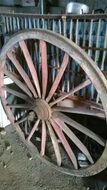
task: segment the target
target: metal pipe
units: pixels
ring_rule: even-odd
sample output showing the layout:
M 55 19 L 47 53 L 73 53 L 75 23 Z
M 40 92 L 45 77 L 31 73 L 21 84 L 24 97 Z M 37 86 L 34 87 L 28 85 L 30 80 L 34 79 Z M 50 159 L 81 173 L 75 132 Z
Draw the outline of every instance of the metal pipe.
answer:
M 24 21 L 24 26 L 26 30 L 28 28 L 27 19 L 25 16 Z
M 79 20 L 77 18 L 76 22 L 76 26 L 75 37 L 75 42 L 78 46 L 79 45 L 78 42 L 79 42 L 78 37 L 78 30 L 79 24 Z
M 96 42 L 96 48 L 98 48 L 100 44 L 99 41 L 100 43 L 100 38 L 101 24 L 101 19 L 99 19 L 97 31 Z M 99 51 L 97 50 L 96 49 L 95 56 L 95 63 L 98 64 L 99 55 Z
M 46 13 L 46 1 L 44 0 L 40 0 L 40 12 L 42 15 Z
M 45 14 L 45 13 L 41 15 L 42 14 L 38 14 L 34 13 L 36 14 L 26 13 L 17 13 L 13 12 L 15 13 L 10 12 L 10 13 L 5 12 L 1 12 L 0 15 L 5 16 L 13 16 L 18 17 L 18 16 L 22 17 L 20 16 L 25 17 L 33 17 L 38 18 L 53 19 L 61 19 L 62 17 L 62 14 Z M 78 20 L 76 19 L 82 20 L 87 19 L 85 20 L 90 21 L 92 19 L 98 21 L 98 19 L 104 19 L 105 23 L 107 19 L 107 14 L 90 14 L 76 15 L 72 15 L 74 14 L 68 15 L 66 14 L 64 15 L 63 16 L 67 18 L 65 19 L 71 19 Z
M 7 15 L 6 18 L 6 25 L 7 27 L 6 26 L 7 29 L 8 34 L 10 30 L 9 29 L 9 23 Z
M 36 25 L 35 18 L 33 18 L 33 28 L 36 28 Z
M 56 72 L 54 66 L 55 68 L 56 64 L 55 61 L 56 63 L 55 56 L 55 49 L 53 45 L 51 47 L 52 61 L 53 62 L 51 62 L 53 67 L 52 72 L 52 81 L 54 81 Z M 53 22 L 52 29 L 55 33 L 55 20 L 53 18 Z
M 99 19 L 97 28 L 96 41 L 96 48 L 100 47 L 99 46 L 100 30 L 101 30 L 101 19 Z M 95 56 L 94 60 L 96 65 L 98 65 L 99 55 L 99 51 L 97 50 L 96 49 Z M 95 89 L 93 85 L 91 87 L 91 97 L 93 100 L 94 96 Z M 98 101 L 98 95 L 96 98 L 96 101 Z
M 86 46 L 86 34 L 87 24 L 85 19 L 84 18 L 83 25 L 83 41 L 82 46 Z
M 93 18 L 90 23 L 89 38 L 89 47 L 92 47 L 92 40 L 93 28 Z M 88 49 L 88 55 L 91 56 L 92 56 L 92 53 L 91 49 Z
M 101 71 L 104 71 L 104 64 L 107 52 L 107 51 L 103 51 L 102 60 L 101 65 L 101 69 L 100 67 Z M 104 39 L 104 49 L 107 48 L 107 26 L 106 24 L 106 29 Z M 99 102 L 100 98 L 99 99 L 99 95 L 98 93 L 96 100 L 97 104 Z
M 70 39 L 73 40 L 73 20 L 71 18 L 70 24 L 70 28 L 69 26 L 70 32 L 69 31 L 70 34 Z
M 6 34 L 7 30 L 6 21 L 6 17 L 2 17 L 3 26 L 2 29 L 2 33 L 5 34 Z

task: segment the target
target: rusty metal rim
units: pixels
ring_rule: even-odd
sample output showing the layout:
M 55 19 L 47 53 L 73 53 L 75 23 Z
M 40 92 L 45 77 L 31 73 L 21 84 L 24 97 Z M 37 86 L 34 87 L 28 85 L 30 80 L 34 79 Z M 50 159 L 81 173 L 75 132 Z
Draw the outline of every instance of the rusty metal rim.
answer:
M 62 36 L 47 30 L 43 30 L 39 29 L 37 30 L 33 30 L 23 31 L 12 37 L 4 47 L 1 52 L 1 54 L 0 58 L 2 62 L 5 58 L 5 55 L 6 53 L 13 45 L 22 40 L 28 39 L 36 39 L 45 40 L 45 41 L 57 46 L 63 50 L 76 60 L 87 74 L 99 93 L 100 96 L 102 101 L 103 106 L 105 111 L 106 118 L 107 120 L 107 105 L 105 104 L 107 97 L 107 89 L 106 80 L 100 70 L 95 66 L 93 61 L 89 58 L 85 52 L 80 49 L 82 48 L 80 48 L 71 41 Z M 106 159 L 107 151 L 107 145 L 106 143 L 105 149 L 100 159 L 93 165 L 83 170 L 69 170 L 64 168 L 62 169 L 57 166 L 57 167 L 49 162 L 47 161 L 42 158 L 46 163 L 48 163 L 53 166 L 58 170 L 62 172 L 67 174 L 72 175 L 80 176 L 80 177 L 93 175 L 101 171 L 105 168 L 107 167 L 107 162 L 106 164 L 107 158 Z M 19 133 L 20 131 L 22 138 L 23 136 L 19 129 Z M 8 116 L 8 113 L 6 109 L 7 114 Z M 17 129 L 19 128 L 17 125 Z

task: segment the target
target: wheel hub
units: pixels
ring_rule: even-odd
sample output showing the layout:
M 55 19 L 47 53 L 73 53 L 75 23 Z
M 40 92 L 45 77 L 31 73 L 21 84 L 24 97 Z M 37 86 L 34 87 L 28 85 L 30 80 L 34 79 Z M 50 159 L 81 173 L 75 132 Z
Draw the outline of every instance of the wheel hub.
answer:
M 33 109 L 36 114 L 38 118 L 39 119 L 44 120 L 48 120 L 51 116 L 51 109 L 47 102 L 45 100 L 41 99 L 36 99 L 34 106 L 34 108 Z

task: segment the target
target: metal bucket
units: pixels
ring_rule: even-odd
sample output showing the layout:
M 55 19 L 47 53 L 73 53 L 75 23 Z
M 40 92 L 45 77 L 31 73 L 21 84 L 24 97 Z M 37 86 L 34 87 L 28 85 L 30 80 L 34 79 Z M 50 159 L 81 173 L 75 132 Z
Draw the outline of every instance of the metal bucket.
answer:
M 87 14 L 89 11 L 89 7 L 86 5 L 81 3 L 71 2 L 67 4 L 66 9 L 66 13 L 79 14 Z

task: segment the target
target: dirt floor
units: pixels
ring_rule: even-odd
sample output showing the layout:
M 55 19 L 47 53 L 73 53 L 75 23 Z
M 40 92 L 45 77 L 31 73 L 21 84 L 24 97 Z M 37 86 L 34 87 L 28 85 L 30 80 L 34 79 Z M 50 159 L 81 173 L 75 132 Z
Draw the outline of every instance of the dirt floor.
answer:
M 36 156 L 33 159 L 28 150 L 25 146 L 20 140 L 16 133 L 12 128 L 10 125 L 4 132 L 2 131 L 0 135 L 0 190 L 53 190 L 93 190 L 97 189 L 102 190 L 98 188 L 98 184 L 96 182 L 96 177 L 90 178 L 78 178 L 65 175 L 60 173 L 52 168 L 48 166 L 44 163 Z M 106 177 L 104 180 L 107 179 Z

